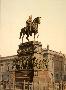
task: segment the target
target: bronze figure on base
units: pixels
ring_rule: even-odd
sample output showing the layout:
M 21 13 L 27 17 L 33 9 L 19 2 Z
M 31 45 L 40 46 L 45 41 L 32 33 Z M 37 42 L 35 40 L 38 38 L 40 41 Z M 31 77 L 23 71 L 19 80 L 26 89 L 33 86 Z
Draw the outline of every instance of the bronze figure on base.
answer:
M 40 18 L 42 17 L 36 17 L 32 22 L 32 16 L 29 16 L 29 18 L 26 22 L 26 27 L 22 28 L 20 34 L 20 38 L 19 38 L 20 40 L 22 35 L 22 44 L 23 42 L 24 35 L 27 35 L 26 39 L 29 41 L 29 38 L 27 37 L 32 36 L 32 33 L 34 33 L 34 39 L 35 41 L 35 36 L 38 32 L 38 24 L 40 24 Z

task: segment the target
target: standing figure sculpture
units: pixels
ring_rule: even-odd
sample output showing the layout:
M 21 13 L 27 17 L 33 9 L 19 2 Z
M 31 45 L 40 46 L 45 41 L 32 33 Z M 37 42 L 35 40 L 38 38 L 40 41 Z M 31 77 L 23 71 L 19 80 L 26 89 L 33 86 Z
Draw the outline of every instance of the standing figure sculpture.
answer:
M 28 37 L 33 35 L 31 34 L 34 33 L 34 39 L 35 41 L 35 36 L 38 32 L 38 24 L 40 24 L 40 18 L 42 17 L 36 17 L 32 22 L 32 16 L 29 16 L 29 18 L 26 22 L 26 27 L 22 28 L 20 34 L 20 39 L 22 35 L 22 44 L 23 42 L 24 35 L 27 35 L 26 39 L 29 41 Z

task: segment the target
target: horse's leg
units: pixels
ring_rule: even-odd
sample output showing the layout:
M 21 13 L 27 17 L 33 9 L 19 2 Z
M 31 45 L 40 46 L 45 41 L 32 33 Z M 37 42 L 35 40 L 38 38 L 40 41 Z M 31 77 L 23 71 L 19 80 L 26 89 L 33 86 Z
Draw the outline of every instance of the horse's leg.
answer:
M 24 34 L 23 33 L 22 40 L 22 44 L 23 42 Z
M 29 41 L 28 37 L 30 36 L 27 35 L 26 39 Z
M 38 39 L 39 35 L 39 33 L 37 37 Z
M 34 34 L 34 42 L 35 40 L 35 32 Z

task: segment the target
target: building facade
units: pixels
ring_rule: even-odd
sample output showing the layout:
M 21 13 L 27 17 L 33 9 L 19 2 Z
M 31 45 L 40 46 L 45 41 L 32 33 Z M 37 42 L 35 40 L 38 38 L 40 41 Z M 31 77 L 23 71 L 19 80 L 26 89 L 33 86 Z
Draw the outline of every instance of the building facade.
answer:
M 29 41 L 31 42 L 22 43 L 19 45 L 19 49 L 17 51 L 17 55 L 5 57 L 0 57 L 0 90 L 66 90 L 66 59 L 65 55 L 60 52 L 60 53 L 49 49 L 49 45 L 47 45 L 47 48 L 43 49 L 41 43 L 37 41 L 33 42 L 34 41 Z

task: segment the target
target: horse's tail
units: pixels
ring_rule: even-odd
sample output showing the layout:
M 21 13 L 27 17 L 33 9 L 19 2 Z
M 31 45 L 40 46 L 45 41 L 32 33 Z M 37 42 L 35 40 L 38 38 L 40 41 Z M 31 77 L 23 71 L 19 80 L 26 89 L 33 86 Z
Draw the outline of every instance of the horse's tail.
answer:
M 21 39 L 22 33 L 20 31 L 20 35 L 19 39 Z
M 20 40 L 22 35 L 20 31 L 20 36 L 19 38 Z
M 21 39 L 22 34 L 25 35 L 25 32 L 26 28 L 24 28 L 26 27 L 22 28 L 20 34 L 20 38 L 18 39 Z
M 22 33 L 22 28 L 21 30 L 19 39 L 21 39 Z

